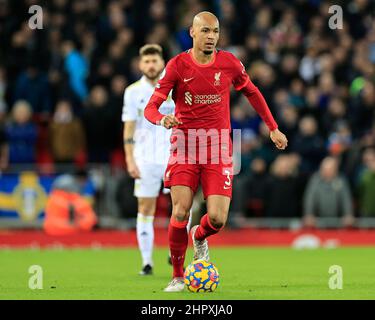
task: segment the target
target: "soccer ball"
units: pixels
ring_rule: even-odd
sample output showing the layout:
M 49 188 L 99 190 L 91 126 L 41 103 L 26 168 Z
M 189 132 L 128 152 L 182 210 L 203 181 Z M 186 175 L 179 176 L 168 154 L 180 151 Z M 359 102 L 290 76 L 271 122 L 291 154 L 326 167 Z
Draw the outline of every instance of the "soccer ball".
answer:
M 219 274 L 218 270 L 215 265 L 209 262 L 202 260 L 196 260 L 191 263 L 185 270 L 184 277 L 184 281 L 189 291 L 194 292 L 213 292 L 217 287 L 219 283 Z

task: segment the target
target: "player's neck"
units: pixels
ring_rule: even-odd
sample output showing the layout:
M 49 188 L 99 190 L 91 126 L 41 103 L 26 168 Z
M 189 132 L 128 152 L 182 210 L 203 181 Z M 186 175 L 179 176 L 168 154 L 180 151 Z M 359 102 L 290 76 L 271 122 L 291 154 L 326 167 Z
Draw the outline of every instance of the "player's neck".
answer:
M 152 85 L 154 87 L 155 87 L 159 79 L 160 78 L 152 79 L 151 79 L 147 77 L 145 77 L 146 81 Z
M 208 55 L 206 54 L 202 51 L 197 48 L 195 48 L 193 47 L 191 52 L 194 59 L 196 61 L 200 64 L 208 64 L 212 62 L 214 58 L 214 51 L 210 54 Z

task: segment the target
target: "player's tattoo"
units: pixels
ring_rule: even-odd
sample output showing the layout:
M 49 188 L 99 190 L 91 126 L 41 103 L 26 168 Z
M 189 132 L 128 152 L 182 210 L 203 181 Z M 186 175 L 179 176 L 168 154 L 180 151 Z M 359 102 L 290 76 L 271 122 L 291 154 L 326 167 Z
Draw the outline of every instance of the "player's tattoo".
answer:
M 128 139 L 124 139 L 124 145 L 129 144 L 134 144 L 135 142 L 133 138 L 126 138 Z

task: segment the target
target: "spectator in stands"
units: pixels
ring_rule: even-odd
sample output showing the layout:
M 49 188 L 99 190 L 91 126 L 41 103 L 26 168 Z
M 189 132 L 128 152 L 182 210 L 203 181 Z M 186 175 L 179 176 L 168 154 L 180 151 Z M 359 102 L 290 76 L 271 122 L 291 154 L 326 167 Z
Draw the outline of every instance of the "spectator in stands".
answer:
M 60 163 L 65 163 L 74 162 L 85 150 L 85 137 L 83 127 L 79 118 L 75 117 L 70 102 L 65 100 L 60 100 L 57 104 L 52 120 L 49 126 L 49 132 L 50 148 L 52 156 L 55 162 Z
M 25 100 L 32 106 L 33 115 L 40 116 L 43 118 L 48 116 L 51 110 L 50 87 L 48 81 L 47 75 L 38 69 L 38 67 L 34 65 L 36 63 L 30 60 L 28 68 L 18 76 L 14 92 L 14 101 L 21 100 Z
M 276 70 L 268 64 L 261 62 L 255 62 L 251 67 L 250 71 L 252 75 L 252 80 L 258 85 L 262 88 L 262 92 L 272 112 L 274 110 L 273 101 L 273 94 L 277 85 L 276 80 Z
M 114 121 L 115 121 L 113 112 L 108 105 L 108 94 L 106 90 L 103 86 L 95 86 L 90 93 L 89 103 L 82 116 L 87 144 L 88 158 L 89 162 L 100 163 L 104 162 L 108 163 L 111 151 L 112 151 L 114 142 L 113 135 Z
M 246 131 L 250 130 L 255 133 L 259 131 L 259 126 L 261 121 L 259 116 L 255 112 L 251 107 L 250 109 L 248 104 L 240 103 L 232 107 L 231 114 L 231 125 L 232 129 L 241 129 L 242 131 Z M 241 101 L 242 102 L 242 98 Z
M 335 156 L 340 156 L 341 158 L 346 157 L 347 153 L 350 149 L 352 144 L 352 136 L 351 129 L 349 125 L 346 121 L 339 121 L 335 123 L 334 129 L 328 137 L 327 146 L 330 155 Z
M 297 153 L 301 155 L 302 159 L 301 168 L 301 173 L 306 173 L 308 174 L 314 172 L 318 167 L 321 161 L 325 154 L 325 150 L 324 141 L 318 132 L 318 128 L 316 120 L 311 116 L 306 116 L 301 119 L 299 126 L 299 132 L 295 136 L 292 142 L 291 147 L 292 151 Z
M 269 177 L 266 163 L 262 158 L 258 157 L 253 159 L 250 166 L 250 172 L 238 177 L 234 180 L 233 205 L 237 205 L 238 209 L 237 210 L 248 217 L 264 217 L 265 202 L 266 196 Z
M 347 111 L 346 106 L 341 98 L 335 97 L 333 98 L 332 98 L 328 104 L 328 108 L 325 116 L 322 122 L 324 127 L 323 129 L 326 136 L 332 133 L 336 128 L 338 123 L 342 123 L 343 121 L 347 121 Z
M 320 109 L 319 108 L 319 91 L 317 87 L 313 86 L 310 86 L 306 88 L 305 99 L 305 103 L 306 103 L 305 107 L 301 110 L 300 111 L 299 115 L 302 117 L 306 115 L 310 115 L 314 117 L 320 124 L 321 121 L 322 113 Z
M 360 175 L 357 189 L 359 200 L 360 208 L 360 212 L 361 216 L 370 217 L 368 216 L 375 217 L 375 147 L 370 147 L 372 148 L 368 148 L 364 151 L 363 158 L 364 169 Z
M 313 45 L 309 45 L 306 50 L 305 54 L 302 58 L 300 62 L 299 69 L 300 76 L 307 82 L 309 83 L 313 82 L 314 78 L 319 74 L 320 70 L 318 55 L 318 48 L 314 47 Z
M 192 46 L 192 38 L 190 37 L 189 30 L 194 14 L 191 14 L 189 11 L 187 15 L 186 13 L 179 22 L 179 25 L 177 30 L 174 36 L 175 36 L 177 42 L 181 50 L 185 51 L 191 48 Z
M 12 110 L 12 118 L 10 123 L 6 125 L 5 129 L 6 135 L 9 145 L 9 164 L 19 164 L 21 163 L 26 164 L 34 163 L 36 158 L 35 155 L 35 148 L 37 136 L 37 129 L 35 124 L 31 121 L 32 115 L 32 109 L 30 104 L 27 101 L 21 100 L 15 103 Z
M 354 124 L 354 128 L 358 134 L 363 134 L 370 129 L 375 121 L 375 107 L 374 109 L 375 101 L 375 85 L 369 81 L 363 79 L 363 86 L 356 97 L 353 98 L 354 112 L 353 110 Z M 375 71 L 373 76 L 375 78 Z M 375 68 L 375 67 L 371 66 L 371 68 Z
M 253 62 L 262 58 L 262 53 L 260 40 L 259 36 L 255 33 L 251 33 L 246 36 L 245 44 L 245 48 L 247 51 L 247 55 L 249 59 L 250 62 Z
M 330 72 L 325 72 L 321 74 L 320 74 L 318 82 L 319 94 L 319 107 L 325 111 L 328 107 L 328 104 L 333 95 L 337 88 L 336 89 L 336 84 L 332 73 Z
M 296 13 L 294 9 L 286 9 L 282 15 L 281 20 L 276 26 L 276 27 L 271 30 L 270 36 L 272 41 L 279 46 L 291 49 L 298 47 L 302 40 L 302 34 L 299 25 L 296 20 Z
M 291 82 L 290 87 L 290 92 L 289 97 L 290 103 L 298 108 L 303 108 L 305 105 L 305 87 L 302 80 L 298 78 L 294 78 Z
M 291 97 L 290 102 L 294 105 L 298 107 L 301 99 L 301 93 L 297 91 L 301 90 L 301 86 L 295 85 L 291 86 L 293 81 L 296 82 L 299 77 L 298 72 L 299 60 L 296 54 L 287 54 L 281 58 L 280 71 L 284 75 L 280 82 L 280 86 L 285 87 L 291 87 Z M 296 93 L 298 97 L 295 100 L 293 97 L 294 93 Z
M 279 124 L 280 130 L 284 130 L 281 132 L 285 132 L 286 136 L 288 137 L 289 141 L 293 141 L 296 134 L 297 134 L 298 130 L 298 121 L 299 117 L 298 113 L 297 108 L 291 105 L 285 105 L 280 111 Z
M 339 165 L 337 159 L 333 157 L 326 157 L 321 163 L 319 171 L 312 176 L 307 186 L 304 196 L 304 224 L 309 227 L 314 226 L 316 222 L 316 217 L 333 217 L 342 218 L 342 222 L 343 226 L 351 226 L 354 222 L 352 198 L 349 185 L 345 177 L 341 176 L 338 171 Z
M 122 111 L 123 107 L 124 91 L 127 86 L 127 81 L 125 77 L 121 75 L 117 75 L 112 78 L 111 87 L 109 99 L 109 105 L 112 110 L 114 119 L 114 123 L 115 127 L 113 128 L 114 140 L 115 147 L 118 149 L 121 149 L 121 153 L 123 153 L 123 124 L 121 120 Z
M 72 90 L 77 98 L 82 102 L 87 98 L 88 94 L 88 89 L 86 83 L 86 79 L 88 75 L 88 67 L 87 62 L 83 56 L 75 47 L 73 41 L 64 41 L 61 47 L 62 53 L 64 57 L 64 68 L 67 73 L 71 90 Z
M 262 46 L 263 45 L 267 42 L 272 24 L 272 11 L 270 7 L 268 6 L 259 7 L 255 14 L 255 19 L 253 18 L 249 21 L 253 21 L 253 23 L 249 29 L 250 30 L 259 35 Z M 253 15 L 252 8 L 247 12 L 249 16 Z
M 301 183 L 298 172 L 298 163 L 293 155 L 288 155 L 284 154 L 278 156 L 273 163 L 271 167 L 271 175 L 267 182 L 265 198 L 265 212 L 267 217 L 279 218 L 290 217 L 296 217 L 301 216 L 300 209 L 300 197 L 301 189 L 300 185 Z

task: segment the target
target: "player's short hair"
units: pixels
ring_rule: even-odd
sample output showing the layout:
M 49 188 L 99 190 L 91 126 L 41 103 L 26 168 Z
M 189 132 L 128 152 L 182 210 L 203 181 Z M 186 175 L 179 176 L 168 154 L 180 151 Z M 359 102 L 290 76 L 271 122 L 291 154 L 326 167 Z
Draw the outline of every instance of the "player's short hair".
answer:
M 141 57 L 147 55 L 152 55 L 156 54 L 163 58 L 163 51 L 161 46 L 157 44 L 147 44 L 143 46 L 142 46 L 139 51 L 139 56 Z

